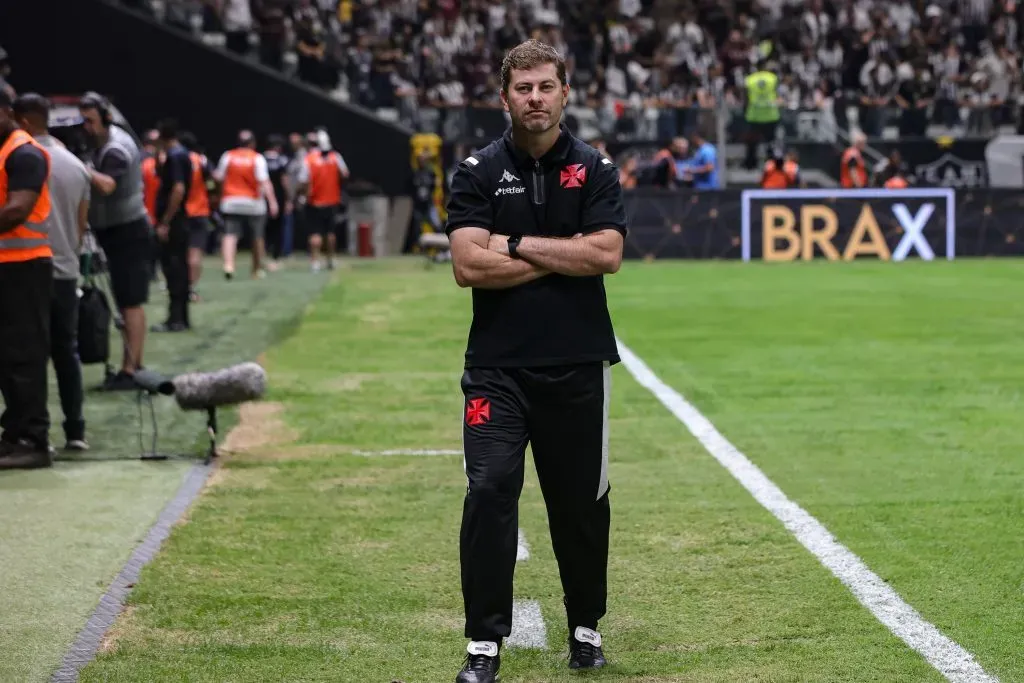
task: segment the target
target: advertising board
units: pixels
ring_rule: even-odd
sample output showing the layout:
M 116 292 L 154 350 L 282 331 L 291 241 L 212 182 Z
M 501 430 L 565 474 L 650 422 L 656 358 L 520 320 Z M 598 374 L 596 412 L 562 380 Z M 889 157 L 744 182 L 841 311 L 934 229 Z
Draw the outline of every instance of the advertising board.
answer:
M 784 261 L 823 259 L 834 261 L 847 261 L 859 258 L 900 261 L 913 257 L 929 261 L 941 256 L 952 261 L 955 257 L 956 219 L 956 196 L 953 188 L 925 188 L 894 190 L 870 188 L 865 189 L 745 190 L 741 196 L 741 247 L 743 260 Z

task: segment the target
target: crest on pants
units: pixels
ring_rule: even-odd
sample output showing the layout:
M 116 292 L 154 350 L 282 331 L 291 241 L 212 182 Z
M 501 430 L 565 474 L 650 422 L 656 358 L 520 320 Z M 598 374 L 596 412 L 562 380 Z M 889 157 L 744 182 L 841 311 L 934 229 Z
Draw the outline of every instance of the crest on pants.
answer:
M 490 403 L 488 399 L 484 398 L 473 398 L 468 401 L 466 408 L 466 424 L 470 426 L 476 426 L 485 424 L 490 418 Z

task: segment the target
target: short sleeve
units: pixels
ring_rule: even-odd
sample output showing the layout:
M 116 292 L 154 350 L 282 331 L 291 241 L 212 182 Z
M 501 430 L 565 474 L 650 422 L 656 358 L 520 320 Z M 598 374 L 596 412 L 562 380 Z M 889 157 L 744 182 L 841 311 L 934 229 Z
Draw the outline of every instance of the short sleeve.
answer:
M 191 173 L 191 161 L 187 155 L 183 153 L 176 153 L 169 156 L 169 175 L 168 180 L 170 186 L 179 183 L 187 184 Z
M 130 162 L 128 156 L 124 150 L 117 146 L 109 146 L 99 161 L 97 171 L 112 178 L 117 179 L 121 177 L 128 171 Z
M 300 159 L 298 162 L 298 166 L 296 174 L 296 181 L 301 184 L 308 183 L 310 178 L 309 162 L 305 159 Z
M 628 230 L 627 219 L 619 177 L 618 170 L 608 159 L 602 158 L 597 163 L 593 172 L 593 179 L 588 183 L 589 191 L 584 201 L 582 225 L 582 233 L 589 233 L 608 228 L 615 228 L 625 236 Z
M 473 157 L 459 164 L 451 182 L 450 195 L 447 207 L 447 223 L 444 231 L 448 235 L 460 227 L 478 227 L 493 231 L 494 214 L 490 199 L 484 188 L 484 184 L 471 169 L 470 164 L 478 161 Z
M 263 182 L 269 180 L 269 172 L 266 158 L 261 154 L 256 157 L 254 170 L 256 179 L 259 182 Z
M 8 179 L 7 188 L 8 192 L 23 191 L 40 192 L 48 176 L 49 168 L 47 159 L 43 152 L 30 144 L 24 144 L 13 151 L 8 157 L 5 164 L 5 168 Z
M 218 181 L 223 181 L 225 176 L 229 159 L 229 153 L 225 152 L 220 156 L 218 163 L 213 172 L 213 177 Z

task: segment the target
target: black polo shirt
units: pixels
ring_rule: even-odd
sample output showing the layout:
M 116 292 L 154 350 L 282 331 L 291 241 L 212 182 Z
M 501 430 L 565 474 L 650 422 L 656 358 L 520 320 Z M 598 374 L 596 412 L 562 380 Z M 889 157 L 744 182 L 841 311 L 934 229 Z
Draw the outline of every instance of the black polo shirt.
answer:
M 617 168 L 592 147 L 574 137 L 564 127 L 556 143 L 543 157 L 535 161 L 512 143 L 511 131 L 461 162 L 452 179 L 446 230 L 448 235 L 460 227 L 481 227 L 493 233 L 564 237 L 611 228 L 627 234 L 627 222 Z M 553 273 L 513 288 L 473 290 L 473 317 L 466 353 L 466 367 L 517 367 L 559 365 L 607 361 L 613 364 L 619 360 L 602 275 L 575 277 Z
M 158 173 L 160 180 L 160 185 L 156 201 L 157 220 L 161 220 L 169 204 L 171 192 L 175 184 L 180 182 L 184 184 L 185 193 L 178 211 L 171 219 L 172 221 L 185 217 L 185 203 L 191 187 L 192 171 L 192 166 L 188 151 L 180 143 L 175 143 L 167 150 L 163 164 L 158 166 Z

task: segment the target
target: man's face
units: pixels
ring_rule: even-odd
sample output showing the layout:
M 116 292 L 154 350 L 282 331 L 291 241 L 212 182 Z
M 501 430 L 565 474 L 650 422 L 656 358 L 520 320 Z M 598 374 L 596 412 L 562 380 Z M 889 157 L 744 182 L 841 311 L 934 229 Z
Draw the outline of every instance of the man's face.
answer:
M 558 125 L 568 96 L 569 86 L 560 84 L 555 64 L 547 63 L 528 70 L 512 70 L 507 93 L 503 91 L 501 97 L 505 110 L 510 113 L 514 125 L 531 133 L 542 133 Z
M 289 143 L 292 150 L 295 151 L 302 149 L 303 145 L 303 139 L 301 135 L 297 134 L 291 134 L 289 137 Z
M 6 131 L 10 129 L 14 122 L 13 111 L 10 107 L 0 106 L 0 131 Z
M 88 134 L 95 137 L 100 135 L 104 132 L 104 128 L 99 110 L 89 108 L 80 110 L 84 120 L 83 127 Z

